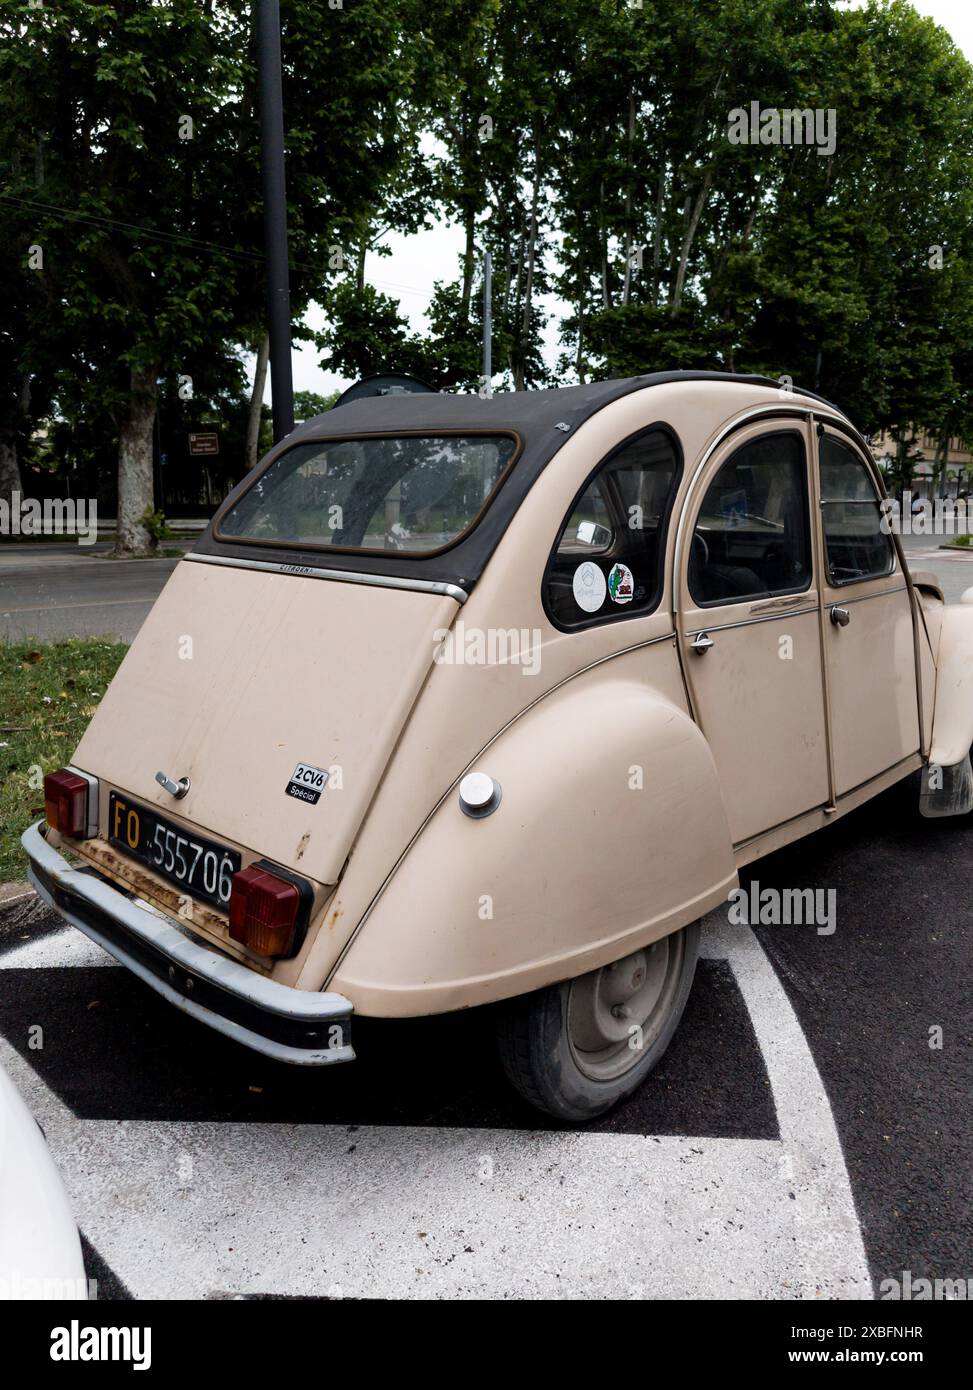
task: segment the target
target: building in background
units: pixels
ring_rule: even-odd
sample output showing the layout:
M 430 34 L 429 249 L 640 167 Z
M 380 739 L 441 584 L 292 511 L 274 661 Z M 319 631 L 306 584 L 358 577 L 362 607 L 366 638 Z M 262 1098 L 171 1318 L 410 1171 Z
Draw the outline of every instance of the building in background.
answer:
M 945 458 L 946 474 L 946 489 L 940 487 L 942 440 L 926 433 L 917 432 L 909 445 L 909 455 L 914 461 L 911 490 L 913 494 L 928 499 L 939 496 L 953 497 L 973 491 L 973 445 L 956 437 L 950 438 Z M 894 473 L 898 449 L 897 441 L 887 431 L 868 439 L 873 455 L 887 479 Z

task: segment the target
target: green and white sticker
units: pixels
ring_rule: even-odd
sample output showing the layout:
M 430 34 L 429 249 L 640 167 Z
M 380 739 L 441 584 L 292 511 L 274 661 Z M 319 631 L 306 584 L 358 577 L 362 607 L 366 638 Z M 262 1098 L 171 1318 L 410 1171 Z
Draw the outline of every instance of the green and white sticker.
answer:
M 618 604 L 626 604 L 632 601 L 634 594 L 634 580 L 631 570 L 625 565 L 621 563 L 615 563 L 609 573 L 607 583 L 608 592 L 612 600 Z

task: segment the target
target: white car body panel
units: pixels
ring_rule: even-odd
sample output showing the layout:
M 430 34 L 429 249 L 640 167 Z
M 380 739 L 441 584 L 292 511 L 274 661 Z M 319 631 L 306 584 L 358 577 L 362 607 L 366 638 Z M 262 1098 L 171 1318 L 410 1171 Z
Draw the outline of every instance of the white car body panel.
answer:
M 63 1185 L 38 1124 L 4 1070 L 0 1066 L 0 1300 L 35 1299 L 77 1299 L 87 1297 L 86 1280 L 79 1235 Z

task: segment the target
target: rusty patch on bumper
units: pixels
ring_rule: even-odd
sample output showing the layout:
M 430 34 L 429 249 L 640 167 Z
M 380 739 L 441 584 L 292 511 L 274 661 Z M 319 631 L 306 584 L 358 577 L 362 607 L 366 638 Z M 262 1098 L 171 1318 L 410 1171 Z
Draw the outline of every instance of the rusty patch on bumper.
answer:
M 196 900 L 167 883 L 133 860 L 119 853 L 101 838 L 70 844 L 79 856 L 93 865 L 118 884 L 134 892 L 164 912 L 178 924 L 195 933 L 203 940 L 260 974 L 270 975 L 274 965 L 248 953 L 229 939 L 227 918 L 207 905 Z

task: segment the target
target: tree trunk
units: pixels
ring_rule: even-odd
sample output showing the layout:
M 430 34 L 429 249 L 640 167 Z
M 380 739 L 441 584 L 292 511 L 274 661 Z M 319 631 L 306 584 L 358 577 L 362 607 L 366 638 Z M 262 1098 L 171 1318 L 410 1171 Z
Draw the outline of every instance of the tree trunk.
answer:
M 741 245 L 745 248 L 749 242 L 753 228 L 760 201 L 761 189 L 759 176 L 756 177 L 755 182 L 754 196 L 750 211 L 744 228 Z
M 518 354 L 518 366 L 515 375 L 515 390 L 524 390 L 526 385 L 526 359 L 530 337 L 534 277 L 538 228 L 538 207 L 540 176 L 539 163 L 539 153 L 535 150 L 535 161 L 527 252 L 527 262 L 523 308 L 520 333 L 520 346 Z
M 31 411 L 32 391 L 32 380 L 29 372 L 21 376 L 17 399 L 17 417 L 0 431 L 0 498 L 11 502 L 13 492 L 23 495 L 23 486 L 19 463 L 19 441 L 21 433 L 29 436 L 33 422 Z
M 11 505 L 13 493 L 23 494 L 18 458 L 17 435 L 15 429 L 0 429 L 0 499 Z
M 673 311 L 678 311 L 680 307 L 689 257 L 700 219 L 708 194 L 713 171 L 707 170 L 689 220 L 685 236 L 682 244 L 671 304 Z
M 581 265 L 578 272 L 579 288 L 579 295 L 577 303 L 577 340 L 575 366 L 579 384 L 585 384 L 584 357 L 584 310 L 585 304 L 583 288 L 584 282 L 584 269 Z
M 152 554 L 157 545 L 140 520 L 147 510 L 152 510 L 154 503 L 153 474 L 153 438 L 157 401 L 157 369 L 154 365 L 131 368 L 129 413 L 120 430 L 118 460 L 118 498 L 116 543 L 114 553 L 115 557 L 138 557 Z
M 601 253 L 601 273 L 602 305 L 604 310 L 609 310 L 612 306 L 609 285 L 608 254 L 604 212 L 604 179 L 599 186 L 598 230 Z
M 468 207 L 465 218 L 465 244 L 463 260 L 463 272 L 460 311 L 460 324 L 467 324 L 469 320 L 475 264 L 475 210 Z
M 949 486 L 948 455 L 951 435 L 947 424 L 946 431 L 938 441 L 935 458 L 938 463 L 938 495 L 940 499 L 944 499 L 948 496 Z M 934 474 L 936 469 L 936 462 L 934 462 Z
M 896 469 L 900 482 L 901 492 L 912 491 L 914 486 L 914 460 L 910 460 L 908 456 L 912 445 L 915 441 L 916 436 L 914 431 L 908 436 L 903 432 L 896 442 Z
M 505 231 L 504 240 L 504 284 L 501 305 L 500 320 L 504 330 L 507 329 L 512 279 L 512 248 L 509 233 Z
M 661 265 L 664 201 L 666 186 L 666 165 L 664 157 L 661 162 L 656 201 L 655 224 L 653 238 L 652 277 L 652 294 L 651 301 L 654 306 L 658 301 Z
M 251 395 L 248 413 L 245 449 L 245 471 L 249 473 L 256 465 L 258 457 L 260 427 L 261 423 L 269 355 L 269 334 L 265 333 L 259 344 L 257 353 L 254 382 Z
M 510 310 L 512 320 L 508 352 L 508 367 L 513 378 L 515 390 L 523 388 L 517 386 L 519 367 L 520 341 L 521 343 L 518 320 L 520 316 L 526 253 L 526 226 L 521 220 L 519 248 L 516 264 L 516 280 Z
M 634 92 L 630 92 L 629 100 L 627 136 L 627 171 L 624 214 L 626 244 L 625 249 L 626 261 L 625 265 L 622 298 L 623 307 L 629 305 L 632 279 L 632 250 L 633 252 L 631 219 L 632 201 L 631 189 L 632 169 L 632 153 L 635 131 L 636 106 Z

